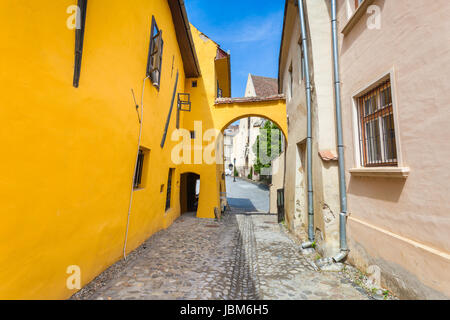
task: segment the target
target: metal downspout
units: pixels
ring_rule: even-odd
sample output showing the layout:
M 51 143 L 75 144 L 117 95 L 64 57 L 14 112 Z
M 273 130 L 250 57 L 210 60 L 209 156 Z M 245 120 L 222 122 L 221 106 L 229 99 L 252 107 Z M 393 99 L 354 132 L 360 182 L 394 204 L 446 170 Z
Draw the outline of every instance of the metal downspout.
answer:
M 299 0 L 298 3 L 300 20 L 302 41 L 302 48 L 305 61 L 306 94 L 307 102 L 307 178 L 308 200 L 308 242 L 302 244 L 302 248 L 308 248 L 313 246 L 315 238 L 314 231 L 314 215 L 313 192 L 312 169 L 312 122 L 311 99 L 311 86 L 309 64 L 309 57 L 306 27 L 303 0 Z
M 342 261 L 348 254 L 348 250 L 346 230 L 347 218 L 347 199 L 345 175 L 345 166 L 342 121 L 341 101 L 339 69 L 338 50 L 337 25 L 336 0 L 331 0 L 332 30 L 333 53 L 334 71 L 335 98 L 336 110 L 337 141 L 338 145 L 338 156 L 339 178 L 340 202 L 340 206 L 341 212 L 339 217 L 340 231 L 340 253 L 333 258 L 334 262 Z

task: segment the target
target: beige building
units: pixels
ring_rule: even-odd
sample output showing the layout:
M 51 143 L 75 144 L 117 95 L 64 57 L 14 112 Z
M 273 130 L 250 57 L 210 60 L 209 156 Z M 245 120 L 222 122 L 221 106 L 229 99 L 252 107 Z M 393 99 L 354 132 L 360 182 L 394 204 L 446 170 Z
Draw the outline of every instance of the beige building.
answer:
M 397 0 L 393 1 L 365 0 L 356 9 L 354 1 L 338 0 L 338 23 L 343 116 L 349 210 L 348 227 L 350 251 L 349 261 L 364 269 L 370 266 L 377 266 L 381 271 L 381 283 L 401 297 L 430 299 L 450 297 L 450 203 L 448 198 L 450 187 L 450 152 L 447 147 L 450 134 L 450 114 L 448 106 L 450 99 L 449 67 L 450 63 L 450 2 L 446 0 L 424 1 Z
M 450 89 L 448 67 L 450 63 L 450 3 L 446 0 L 427 1 L 421 0 L 337 0 L 337 31 L 338 35 L 343 132 L 345 156 L 345 175 L 348 207 L 347 234 L 349 249 L 347 260 L 369 274 L 375 282 L 401 298 L 424 299 L 448 299 L 450 295 L 450 208 L 448 197 L 450 186 L 450 152 L 446 146 L 450 135 L 448 102 Z M 314 229 L 319 252 L 330 258 L 339 248 L 338 216 L 340 211 L 338 179 L 333 68 L 331 0 L 304 0 L 312 95 L 312 169 L 314 200 Z M 280 92 L 286 93 L 289 130 L 284 183 L 286 219 L 291 230 L 304 241 L 307 237 L 306 182 L 306 99 L 298 1 L 287 0 L 286 5 L 281 48 L 279 76 Z
M 329 1 L 321 0 L 307 0 L 306 4 L 309 24 L 307 28 L 310 35 L 309 42 L 309 67 L 311 75 L 312 85 L 312 162 L 314 225 L 315 240 L 319 251 L 326 256 L 334 256 L 339 250 L 339 234 L 338 230 L 339 202 L 338 173 L 336 157 L 336 147 L 332 64 L 331 39 L 331 20 L 329 14 Z M 286 221 L 291 231 L 306 242 L 308 237 L 306 233 L 308 224 L 308 202 L 306 150 L 307 138 L 307 113 L 305 67 L 305 60 L 302 51 L 299 13 L 297 1 L 287 0 L 286 4 L 281 47 L 279 61 L 279 90 L 286 95 L 288 122 L 288 140 L 285 163 L 286 169 L 284 185 Z M 280 176 L 272 180 L 279 183 L 272 187 L 272 195 L 279 189 Z M 271 210 L 276 207 L 275 198 L 271 197 Z
M 234 170 L 230 169 L 230 165 L 234 167 L 233 148 L 234 142 L 234 138 L 238 132 L 239 128 L 237 125 L 231 125 L 225 130 L 224 131 L 224 138 L 223 142 L 224 154 L 224 158 L 225 172 L 231 171 L 231 175 L 232 174 Z

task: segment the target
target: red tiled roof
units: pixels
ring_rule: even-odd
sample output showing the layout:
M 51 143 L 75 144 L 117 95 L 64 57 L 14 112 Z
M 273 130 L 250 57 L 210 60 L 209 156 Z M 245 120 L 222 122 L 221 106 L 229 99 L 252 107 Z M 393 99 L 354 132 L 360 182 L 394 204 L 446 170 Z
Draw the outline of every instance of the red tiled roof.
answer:
M 334 154 L 334 152 L 330 150 L 322 150 L 324 151 L 320 151 L 319 154 L 322 159 L 322 160 L 327 161 L 336 161 L 338 160 L 338 156 Z
M 257 96 L 260 97 L 266 97 L 276 95 L 278 94 L 278 83 L 277 79 L 273 78 L 263 77 L 259 76 L 251 75 L 255 90 Z

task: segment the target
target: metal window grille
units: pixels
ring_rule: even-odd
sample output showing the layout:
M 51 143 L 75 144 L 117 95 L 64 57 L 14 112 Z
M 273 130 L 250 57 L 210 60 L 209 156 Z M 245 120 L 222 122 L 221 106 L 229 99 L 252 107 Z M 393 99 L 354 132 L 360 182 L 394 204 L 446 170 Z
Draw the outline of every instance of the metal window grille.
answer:
M 397 159 L 396 143 L 394 123 L 392 97 L 390 80 L 387 80 L 379 86 L 358 98 L 359 121 L 360 139 L 361 165 L 365 167 L 388 166 L 395 166 L 398 164 Z
M 134 188 L 136 189 L 140 187 L 142 182 L 142 177 L 144 161 L 144 152 L 141 150 L 139 150 L 138 160 L 137 161 L 135 174 L 134 181 Z
M 169 169 L 169 174 L 168 179 L 167 190 L 166 205 L 165 209 L 166 211 L 170 209 L 171 207 L 171 195 L 172 183 L 173 173 L 174 169 Z

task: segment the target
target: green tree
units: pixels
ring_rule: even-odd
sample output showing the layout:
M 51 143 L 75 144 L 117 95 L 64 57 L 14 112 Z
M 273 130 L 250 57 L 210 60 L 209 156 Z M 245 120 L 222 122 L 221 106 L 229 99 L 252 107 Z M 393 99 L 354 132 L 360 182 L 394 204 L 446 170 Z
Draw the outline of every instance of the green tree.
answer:
M 252 147 L 253 152 L 256 154 L 256 163 L 254 166 L 254 173 L 261 174 L 262 168 L 271 168 L 271 161 L 278 157 L 282 151 L 282 146 L 281 131 L 275 124 L 270 121 L 266 121 L 260 131 L 255 143 Z M 272 135 L 276 133 L 274 132 L 277 131 L 278 137 L 278 142 L 272 142 Z M 271 152 L 276 150 L 277 147 L 279 152 Z M 273 136 L 276 137 L 276 135 Z

